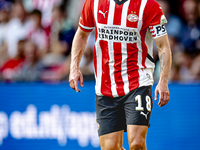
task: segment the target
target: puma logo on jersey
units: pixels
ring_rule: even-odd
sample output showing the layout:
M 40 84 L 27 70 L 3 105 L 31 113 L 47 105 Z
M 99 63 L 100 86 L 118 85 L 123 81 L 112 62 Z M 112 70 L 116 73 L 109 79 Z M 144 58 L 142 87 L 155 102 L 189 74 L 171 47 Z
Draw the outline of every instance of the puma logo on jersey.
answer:
M 147 118 L 149 113 L 148 111 L 146 115 L 144 112 L 140 112 L 140 114 L 145 116 L 146 120 Z
M 100 9 L 99 12 L 99 13 L 103 15 L 105 19 L 107 17 L 105 16 L 107 12 L 107 10 L 104 14 Z

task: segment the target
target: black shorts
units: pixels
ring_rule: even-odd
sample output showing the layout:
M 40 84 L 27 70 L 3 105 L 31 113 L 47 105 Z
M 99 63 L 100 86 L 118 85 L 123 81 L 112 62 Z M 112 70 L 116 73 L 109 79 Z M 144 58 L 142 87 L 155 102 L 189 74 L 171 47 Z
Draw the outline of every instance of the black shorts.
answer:
M 96 106 L 97 124 L 98 132 L 99 136 L 110 133 L 123 130 L 126 132 L 127 125 L 139 125 L 150 126 L 149 122 L 150 120 L 151 112 L 153 104 L 152 97 L 152 86 L 143 86 L 145 87 L 140 87 L 128 93 L 127 95 L 115 98 L 104 96 L 97 96 L 96 94 Z

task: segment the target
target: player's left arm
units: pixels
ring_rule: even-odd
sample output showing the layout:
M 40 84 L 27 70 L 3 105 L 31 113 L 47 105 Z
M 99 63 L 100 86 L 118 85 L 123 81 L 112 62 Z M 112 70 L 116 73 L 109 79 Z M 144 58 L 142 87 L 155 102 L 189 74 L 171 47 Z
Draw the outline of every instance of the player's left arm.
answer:
M 168 36 L 167 34 L 158 38 L 154 39 L 158 49 L 160 62 L 160 78 L 157 86 L 155 92 L 155 100 L 159 99 L 158 98 L 158 93 L 160 96 L 159 100 L 158 105 L 162 107 L 163 106 L 167 104 L 169 100 L 169 96 L 168 81 L 169 75 L 171 68 L 172 58 L 171 54 L 171 50 L 168 38 Z

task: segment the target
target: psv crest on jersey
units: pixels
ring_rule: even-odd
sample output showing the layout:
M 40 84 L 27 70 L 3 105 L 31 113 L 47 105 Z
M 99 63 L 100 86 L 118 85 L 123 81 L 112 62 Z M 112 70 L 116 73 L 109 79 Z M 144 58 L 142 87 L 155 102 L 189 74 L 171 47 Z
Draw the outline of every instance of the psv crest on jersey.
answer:
M 134 14 L 129 14 L 127 17 L 127 19 L 131 22 L 137 22 L 138 20 L 138 16 Z

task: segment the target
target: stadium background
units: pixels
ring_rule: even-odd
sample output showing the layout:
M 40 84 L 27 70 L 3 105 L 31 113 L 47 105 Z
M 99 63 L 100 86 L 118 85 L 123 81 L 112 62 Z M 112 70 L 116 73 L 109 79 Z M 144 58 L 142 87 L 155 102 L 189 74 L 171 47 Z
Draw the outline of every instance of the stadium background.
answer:
M 81 93 L 77 93 L 70 89 L 68 82 L 71 43 L 75 32 L 77 28 L 78 19 L 80 15 L 84 0 L 0 0 L 0 149 L 5 150 L 38 150 L 42 149 L 55 150 L 68 149 L 73 150 L 86 149 L 84 150 L 100 149 L 97 135 L 95 118 L 94 83 L 92 60 L 94 41 L 94 33 L 91 34 L 81 64 L 81 71 L 83 72 L 85 81 Z M 169 87 L 170 91 L 170 103 L 166 106 L 161 108 L 154 102 L 151 121 L 151 126 L 148 132 L 147 140 L 148 150 L 187 150 L 199 150 L 200 132 L 199 126 L 200 122 L 199 112 L 200 98 L 199 92 L 200 88 L 200 2 L 192 0 L 181 0 L 173 1 L 157 0 L 161 5 L 168 20 L 167 28 L 173 55 L 173 61 Z M 159 77 L 159 64 L 157 50 L 154 46 L 154 55 L 156 67 L 154 75 L 155 81 L 154 90 Z M 124 134 L 124 147 L 128 150 L 128 146 L 126 134 Z

